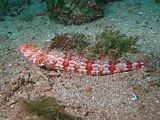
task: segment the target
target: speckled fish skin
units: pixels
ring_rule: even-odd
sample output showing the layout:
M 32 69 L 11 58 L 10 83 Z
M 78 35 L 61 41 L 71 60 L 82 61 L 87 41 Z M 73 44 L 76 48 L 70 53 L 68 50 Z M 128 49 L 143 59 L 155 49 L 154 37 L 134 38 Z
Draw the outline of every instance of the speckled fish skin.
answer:
M 105 63 L 100 63 L 99 60 L 95 61 L 88 61 L 88 60 L 84 58 L 83 60 L 77 57 L 71 57 L 67 55 L 62 52 L 54 51 L 48 51 L 35 45 L 33 45 L 29 43 L 24 43 L 26 44 L 21 44 L 19 47 L 19 49 L 24 56 L 34 63 L 40 66 L 46 66 L 52 69 L 57 69 L 67 71 L 72 71 L 76 73 L 82 73 L 88 75 L 107 75 L 129 71 L 140 69 L 142 67 L 143 63 L 139 61 L 133 63 L 129 62 L 122 62 L 124 63 L 116 62 L 118 63 L 109 61 L 111 62 L 108 63 L 104 62 Z

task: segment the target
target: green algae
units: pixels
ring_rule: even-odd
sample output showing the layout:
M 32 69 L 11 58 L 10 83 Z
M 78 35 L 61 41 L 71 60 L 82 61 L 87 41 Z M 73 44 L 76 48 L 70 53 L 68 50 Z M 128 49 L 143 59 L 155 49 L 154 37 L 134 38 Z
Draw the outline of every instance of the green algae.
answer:
M 154 0 L 156 4 L 157 3 L 160 3 L 160 0 Z
M 137 47 L 135 47 L 135 45 L 137 41 L 137 39 L 132 37 L 129 37 L 123 34 L 121 34 L 118 32 L 112 32 L 106 31 L 108 32 L 103 32 L 95 36 L 95 43 L 91 43 L 93 38 L 94 37 L 88 36 L 90 35 L 85 35 L 81 33 L 70 33 L 58 34 L 53 38 L 49 48 L 54 49 L 61 48 L 63 52 L 63 50 L 68 51 L 71 49 L 73 49 L 77 51 L 78 53 L 83 54 L 87 54 L 86 51 L 87 51 L 90 55 L 87 57 L 91 56 L 95 56 L 95 54 L 98 54 L 105 53 L 110 59 L 115 60 L 119 59 L 119 58 L 128 53 L 132 53 L 131 54 L 138 52 Z
M 121 57 L 123 56 L 121 55 L 128 53 L 128 52 L 131 53 L 135 53 L 137 52 L 137 48 L 134 46 L 137 41 L 135 38 L 126 36 L 127 35 L 121 34 L 118 32 L 102 32 L 101 34 L 96 36 L 96 41 L 97 41 L 94 48 L 94 52 L 97 53 L 107 53 L 105 54 L 110 55 L 111 58 L 117 59 Z
M 93 5 L 91 0 L 45 0 L 46 5 L 48 10 L 48 16 L 50 20 L 53 20 L 59 23 L 66 24 L 81 24 L 90 22 L 98 18 L 103 16 L 104 9 L 104 5 L 102 0 L 97 2 L 97 4 L 95 0 L 95 5 L 94 3 Z
M 90 42 L 89 44 L 90 39 L 89 41 L 89 36 L 83 35 L 85 34 L 77 33 L 65 33 L 63 34 L 58 34 L 53 38 L 51 43 L 49 47 L 51 49 L 58 48 L 62 48 L 60 49 L 65 50 L 67 51 L 71 49 L 77 50 L 80 53 L 82 53 L 85 48 L 89 46 Z
M 35 115 L 39 117 L 40 119 L 41 120 L 81 120 L 81 118 L 73 116 L 67 113 L 62 109 L 64 108 L 60 106 L 55 98 L 51 97 L 37 97 L 36 99 L 32 101 L 28 99 L 21 98 L 20 100 L 22 109 L 26 112 L 31 116 Z

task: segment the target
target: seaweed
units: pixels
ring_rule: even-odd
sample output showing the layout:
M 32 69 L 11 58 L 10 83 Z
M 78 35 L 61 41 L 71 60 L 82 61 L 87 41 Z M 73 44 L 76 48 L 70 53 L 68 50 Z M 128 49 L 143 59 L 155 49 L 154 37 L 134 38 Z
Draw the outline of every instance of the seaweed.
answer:
M 23 6 L 26 5 L 27 5 L 31 4 L 31 0 L 1 0 L 0 5 L 0 15 L 3 16 L 8 15 L 12 17 L 15 17 L 21 14 L 19 13 L 24 10 Z
M 36 99 L 32 101 L 28 99 L 21 98 L 20 101 L 22 110 L 26 112 L 31 116 L 35 115 L 42 120 L 81 120 L 81 118 L 80 117 L 76 117 L 69 114 L 65 112 L 61 106 L 60 106 L 55 98 L 51 97 L 37 97 Z
M 79 52 L 80 53 L 82 53 L 84 49 L 88 47 L 90 43 L 89 44 L 89 39 L 88 39 L 89 37 L 83 34 L 79 33 L 66 33 L 62 34 L 55 34 L 57 35 L 53 38 L 51 43 L 49 47 L 51 49 L 57 48 L 61 48 L 63 52 L 63 50 L 70 51 L 68 50 L 73 49 Z
M 0 15 L 2 15 L 6 14 L 9 8 L 8 2 L 5 0 L 1 0 L 0 9 Z
M 103 1 L 100 2 L 100 1 L 96 3 L 96 1 L 88 0 L 45 0 L 46 5 L 48 10 L 48 16 L 50 20 L 53 20 L 59 23 L 66 24 L 77 24 L 77 25 L 90 22 L 98 18 L 103 16 L 104 8 L 103 10 L 104 6 Z
M 156 4 L 157 3 L 160 3 L 160 0 L 154 0 Z
M 83 55 L 82 54 L 87 56 L 87 58 L 96 56 L 96 54 L 103 54 L 101 53 L 108 55 L 108 58 L 113 60 L 117 60 L 118 59 L 124 55 L 128 53 L 135 53 L 138 51 L 136 46 L 135 45 L 137 41 L 137 39 L 132 37 L 129 37 L 123 34 L 121 34 L 118 32 L 103 32 L 100 34 L 95 36 L 95 38 L 96 42 L 93 44 L 91 44 L 92 39 L 89 35 L 85 35 L 81 33 L 71 33 L 57 34 L 52 40 L 51 44 L 49 48 L 54 49 L 61 48 L 62 51 L 65 51 L 74 50 L 81 55 Z
M 117 59 L 121 57 L 125 54 L 129 52 L 130 53 L 135 53 L 137 52 L 137 48 L 134 46 L 137 41 L 135 38 L 131 37 L 127 37 L 126 35 L 122 34 L 121 34 L 118 32 L 102 32 L 101 34 L 96 36 L 96 41 L 97 41 L 94 48 L 93 49 L 94 52 L 97 53 L 105 53 L 110 56 L 109 57 L 113 59 Z
M 74 39 L 73 44 L 74 48 L 80 53 L 84 53 L 82 52 L 86 49 L 84 48 L 87 48 L 90 44 L 89 36 L 83 35 L 85 34 L 76 33 L 72 33 L 73 39 Z

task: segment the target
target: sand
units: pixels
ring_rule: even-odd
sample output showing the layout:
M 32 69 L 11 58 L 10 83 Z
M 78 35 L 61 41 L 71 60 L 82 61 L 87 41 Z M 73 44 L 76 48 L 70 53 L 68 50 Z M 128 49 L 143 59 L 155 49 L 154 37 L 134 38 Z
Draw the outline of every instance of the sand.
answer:
M 1 72 L 0 81 L 0 120 L 11 120 L 16 119 L 25 120 L 29 119 L 23 113 L 19 114 L 20 110 L 18 100 L 21 97 L 29 98 L 33 99 L 38 96 L 51 96 L 56 98 L 62 105 L 66 106 L 65 111 L 75 116 L 81 117 L 85 120 L 132 120 L 130 119 L 139 120 L 158 120 L 160 115 L 160 94 L 159 90 L 160 88 L 158 82 L 160 78 L 159 72 L 160 42 L 160 4 L 156 4 L 150 0 L 148 3 L 135 1 L 135 5 L 130 2 L 119 2 L 111 3 L 106 6 L 105 17 L 91 23 L 78 26 L 71 25 L 67 26 L 61 25 L 49 20 L 46 15 L 42 16 L 33 16 L 33 19 L 25 21 L 24 14 L 31 14 L 35 15 L 44 5 L 40 5 L 32 12 L 36 4 L 36 3 L 32 5 L 19 16 L 15 18 L 9 18 L 5 21 L 0 23 L 0 51 L 1 65 L 0 74 Z M 48 41 L 58 33 L 71 32 L 75 32 L 84 33 L 93 36 L 103 31 L 107 31 L 109 30 L 118 31 L 129 36 L 138 37 L 137 45 L 140 51 L 138 55 L 132 56 L 137 59 L 139 57 L 146 58 L 146 62 L 150 62 L 150 67 L 144 66 L 141 70 L 106 76 L 86 76 L 74 74 L 67 74 L 63 72 L 47 71 L 42 69 L 30 62 L 26 60 L 18 50 L 18 45 L 25 42 L 31 42 L 43 46 L 47 40 Z M 147 72 L 151 66 L 155 67 L 154 72 Z

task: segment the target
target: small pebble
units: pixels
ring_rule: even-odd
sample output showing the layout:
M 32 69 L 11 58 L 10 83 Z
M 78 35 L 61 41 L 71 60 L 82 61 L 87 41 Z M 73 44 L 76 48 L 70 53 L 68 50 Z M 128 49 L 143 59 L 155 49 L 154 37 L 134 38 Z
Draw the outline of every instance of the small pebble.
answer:
M 138 96 L 136 96 L 133 92 L 131 99 L 132 100 L 134 101 L 135 100 L 139 99 Z
M 93 92 L 92 87 L 86 87 L 85 90 L 85 92 L 89 93 Z
M 141 15 L 145 14 L 142 12 L 137 13 L 140 15 Z

